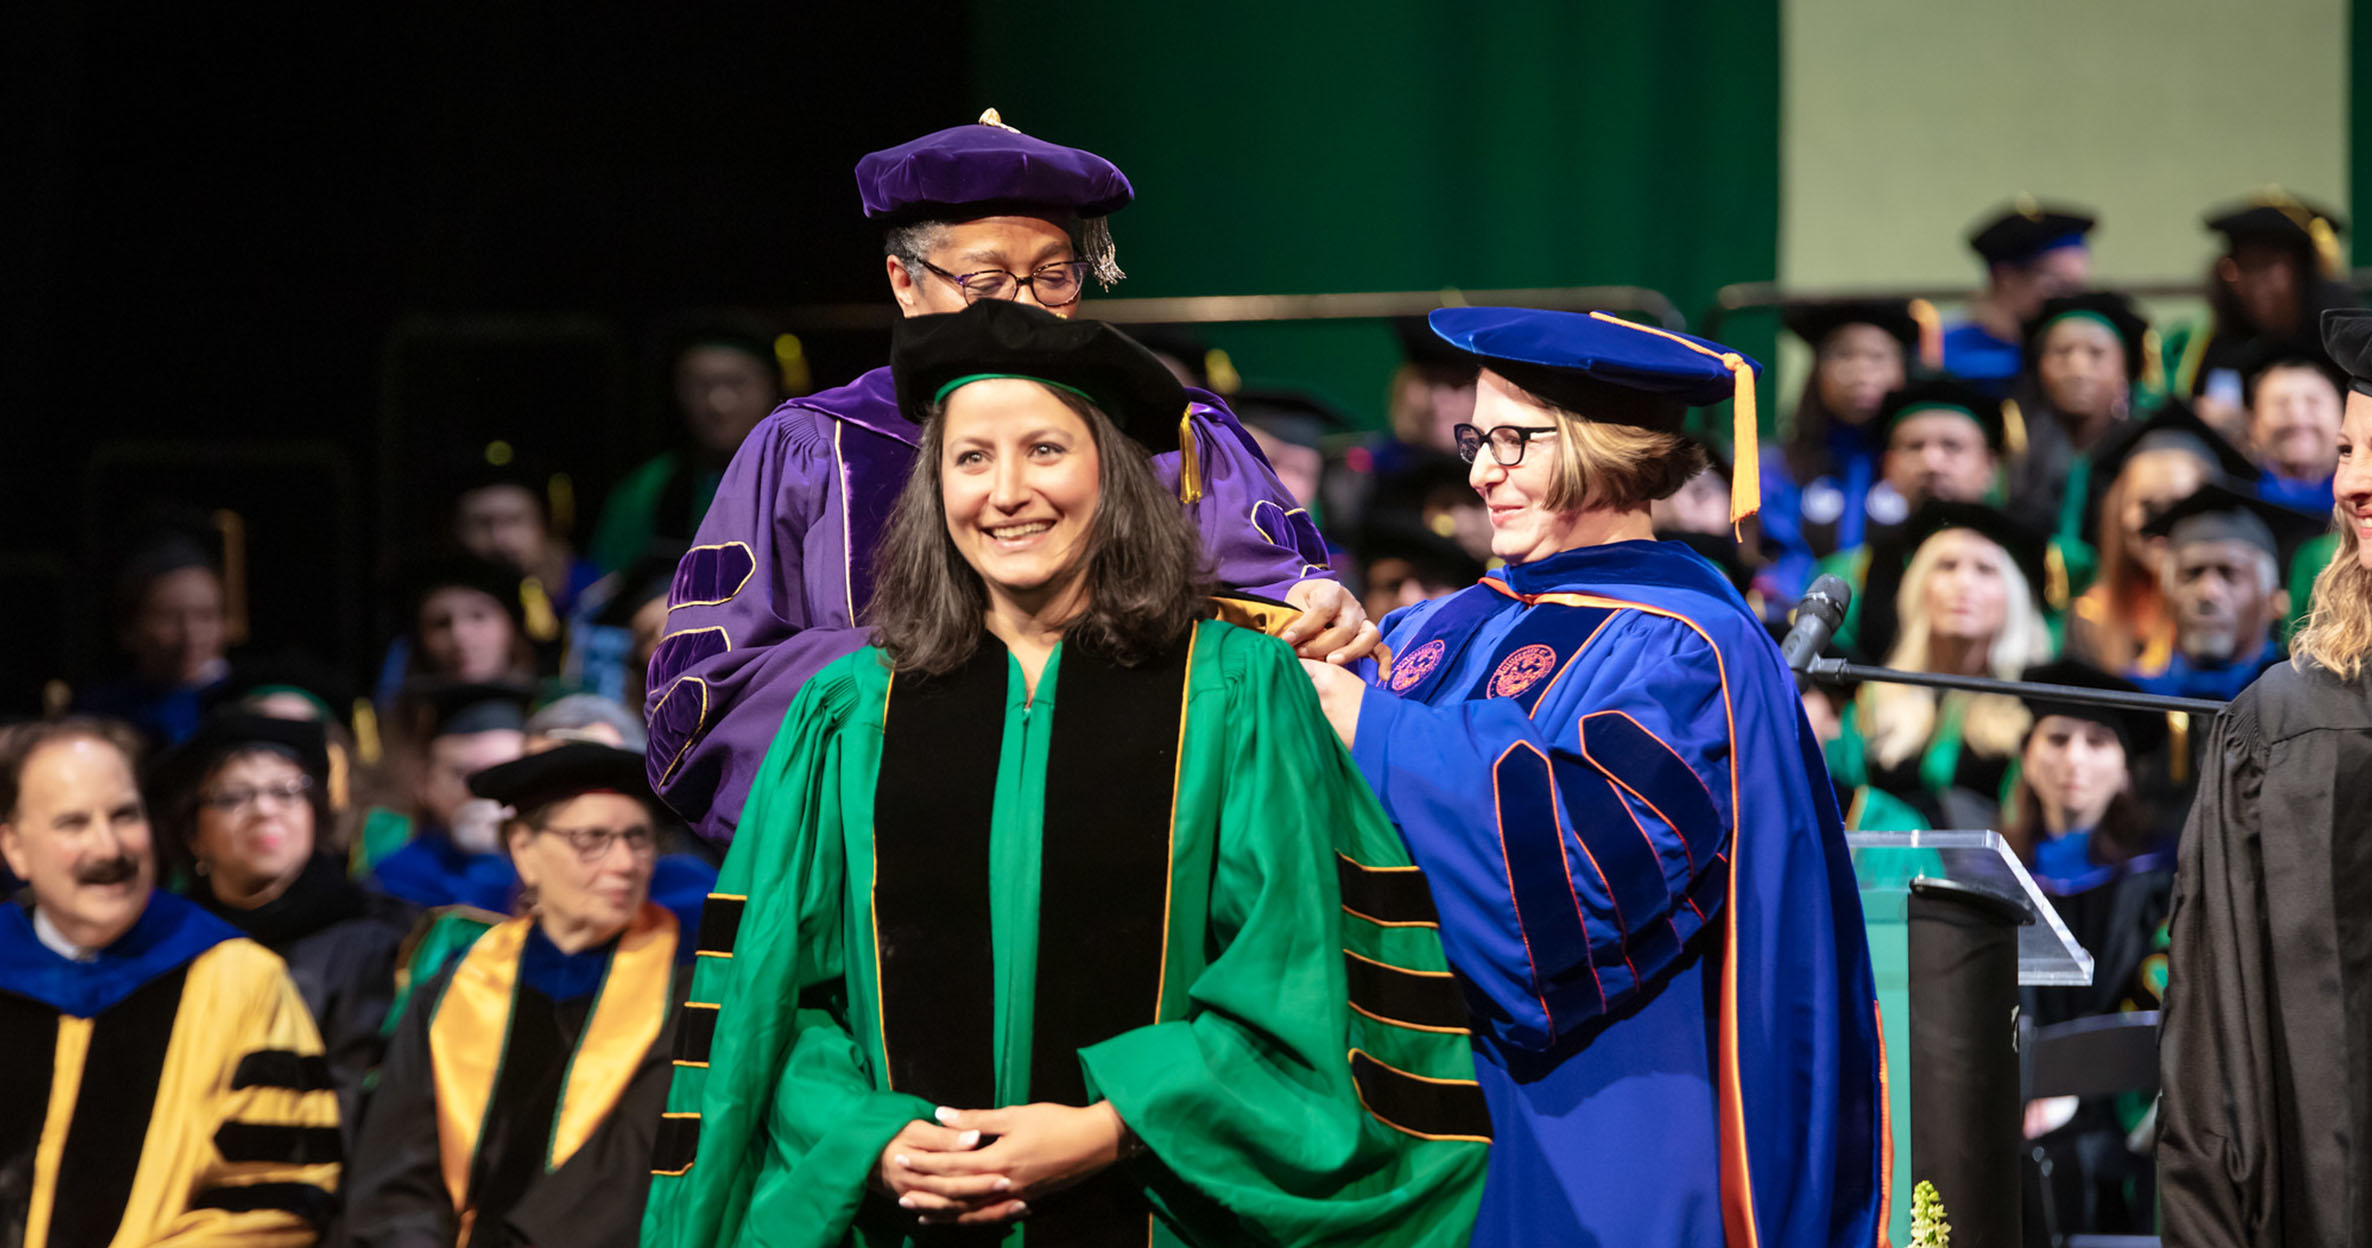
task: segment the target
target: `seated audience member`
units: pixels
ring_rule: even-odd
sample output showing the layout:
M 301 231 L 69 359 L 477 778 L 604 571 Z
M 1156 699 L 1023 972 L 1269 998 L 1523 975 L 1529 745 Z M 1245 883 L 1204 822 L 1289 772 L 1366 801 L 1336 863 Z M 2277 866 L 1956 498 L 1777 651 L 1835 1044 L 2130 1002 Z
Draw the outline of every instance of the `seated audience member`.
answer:
M 460 904 L 507 915 L 517 886 L 516 874 L 500 850 L 500 811 L 493 803 L 470 795 L 469 776 L 517 758 L 524 752 L 526 690 L 514 686 L 455 684 L 422 693 L 430 724 L 408 811 L 373 810 L 365 820 L 352 869 L 380 891 L 414 905 L 432 907 Z
M 2260 498 L 2290 509 L 2322 515 L 2333 507 L 2338 437 L 2346 388 L 2340 376 L 2323 358 L 2279 354 L 2249 373 L 2247 388 L 2247 451 L 2263 473 L 2256 488 Z
M 537 631 L 557 637 L 557 624 L 550 620 L 548 601 L 542 622 L 531 618 L 528 594 L 517 571 L 467 553 L 419 560 L 406 572 L 402 623 L 407 632 L 390 645 L 381 669 L 378 702 L 391 711 L 403 689 L 422 682 L 441 681 L 471 683 L 532 682 L 539 660 L 532 636 Z
M 340 1160 L 338 1100 L 313 1070 L 324 1060 L 315 1026 L 279 958 L 197 906 L 156 888 L 150 826 L 135 779 L 130 734 L 101 720 L 72 719 L 0 729 L 0 857 L 28 884 L 29 904 L 0 905 L 0 1060 L 9 1072 L 4 1100 L 11 1133 L 0 1167 L 0 1223 L 15 1244 L 310 1245 L 330 1216 Z
M 379 726 L 375 710 L 357 698 L 351 680 L 309 655 L 293 652 L 238 660 L 225 681 L 208 692 L 208 714 L 229 710 L 319 724 L 325 735 L 327 770 L 324 785 L 328 819 L 315 830 L 321 848 L 345 858 L 357 834 L 363 810 L 385 799 Z
M 472 776 L 472 791 L 511 814 L 503 824 L 504 845 L 530 900 L 528 915 L 485 926 L 408 996 L 350 1167 L 346 1206 L 355 1248 L 449 1245 L 496 1248 L 518 1245 L 625 1246 L 637 1243 L 668 1079 L 674 1027 L 689 981 L 696 934 L 651 898 L 660 809 L 646 782 L 639 753 L 570 742 Z
M 1371 619 L 1380 620 L 1394 610 L 1463 589 L 1481 579 L 1485 565 L 1451 537 L 1440 534 L 1412 515 L 1392 513 L 1372 517 L 1360 534 L 1356 550 L 1362 565 L 1363 605 Z
M 1863 542 L 1872 523 L 1867 508 L 1877 477 L 1884 436 L 1878 413 L 1887 396 L 1905 387 L 1924 330 L 1905 303 L 1847 301 L 1794 306 L 1783 311 L 1783 323 L 1813 351 L 1813 363 L 1780 444 L 1765 448 L 1760 467 L 1764 507 L 1759 521 L 1774 555 L 1775 592 L 1793 598 L 1809 582 L 1815 561 Z M 1721 500 L 1720 531 L 1728 531 L 1726 493 Z
M 2089 457 L 2131 413 L 2147 364 L 2149 326 L 2123 295 L 2101 292 L 2050 300 L 2027 329 L 2026 376 L 2020 390 L 2025 451 L 2012 462 L 2007 493 L 2012 508 L 2024 516 L 2060 518 L 2053 531 L 2067 537 L 2080 536 L 2082 512 L 2089 498 Z
M 2033 721 L 2021 752 L 2020 776 L 2004 815 L 2003 832 L 2076 940 L 2095 957 L 2090 987 L 2023 989 L 2022 1015 L 2040 1025 L 2135 1010 L 2155 1010 L 2164 981 L 2163 931 L 2171 906 L 2174 860 L 2171 816 L 2155 809 L 2135 777 L 2157 774 L 2167 725 L 2164 715 L 2063 702 L 2040 690 L 2024 699 Z M 2123 1106 L 2115 1098 L 2068 1098 L 2034 1101 L 2027 1106 L 2025 1134 L 2051 1163 L 2047 1174 L 2028 1165 L 2029 1223 L 2039 1227 L 2046 1203 L 2059 1233 L 2136 1234 L 2153 1228 L 2151 1156 L 2128 1145 L 2147 1105 Z M 2029 682 L 2131 692 L 2134 686 L 2081 663 L 2060 662 L 2027 669 Z
M 2087 237 L 2097 222 L 2089 211 L 2040 204 L 2023 194 L 2016 201 L 1983 220 L 1968 236 L 1968 244 L 1986 264 L 1987 279 L 1983 290 L 1969 306 L 1969 321 L 1945 329 L 1942 341 L 1943 370 L 1997 397 L 2004 397 L 2023 368 L 2023 329 L 2049 299 L 2081 291 L 2089 282 L 2091 268 Z
M 677 335 L 671 354 L 671 385 L 679 422 L 677 445 L 634 468 L 605 498 L 588 555 L 605 574 L 626 567 L 657 541 L 689 546 L 719 486 L 724 470 L 745 437 L 787 396 L 806 393 L 809 369 L 797 338 L 779 334 L 753 319 L 730 314 L 706 318 Z
M 560 697 L 530 715 L 524 724 L 524 752 L 533 754 L 570 742 L 585 742 L 642 753 L 646 744 L 646 728 L 641 716 L 615 700 L 594 694 L 580 693 Z
M 2150 520 L 2212 480 L 2253 482 L 2256 472 L 2246 457 L 2179 402 L 2171 401 L 2147 420 L 2129 425 L 2095 453 L 2091 476 L 2095 482 L 2093 528 L 2098 553 L 2096 578 L 2074 603 L 2066 635 L 2067 655 L 2112 672 L 2159 669 L 2167 662 L 2174 645 L 2174 622 L 2164 595 L 2164 539 L 2143 532 Z
M 2050 633 L 2037 604 L 2044 597 L 2045 544 L 2040 534 L 1997 510 L 1972 504 L 1935 501 L 1912 517 L 1903 535 L 1908 563 L 1872 567 L 1868 597 L 1892 603 L 1897 621 L 1885 665 L 1909 671 L 2013 679 L 2022 668 L 2051 659 Z M 1835 777 L 1852 786 L 1868 782 L 1914 805 L 1935 827 L 1992 827 L 2005 778 L 2029 724 L 2025 709 L 2011 696 L 1870 683 L 1861 687 L 1829 756 Z
M 2211 482 L 2159 514 L 2143 529 L 2146 536 L 2166 542 L 2160 561 L 2163 591 L 2174 626 L 2174 643 L 2162 666 L 2141 665 L 2126 674 L 2132 682 L 2149 692 L 2228 701 L 2283 657 L 2277 627 L 2288 613 L 2287 593 L 2282 586 L 2282 555 L 2325 527 L 2324 518 L 2291 511 Z
M 118 645 L 130 662 L 129 673 L 85 689 L 75 699 L 76 710 L 132 723 L 153 748 L 174 744 L 193 732 L 201 716 L 201 693 L 222 680 L 228 671 L 224 586 L 213 556 L 196 539 L 169 533 L 137 549 L 117 574 L 113 607 Z
M 2171 390 L 2191 397 L 2201 418 L 2231 441 L 2244 441 L 2247 419 L 2244 375 L 2251 360 L 2282 354 L 2322 359 L 2318 322 L 2323 308 L 2356 306 L 2356 297 L 2339 281 L 2344 265 L 2339 240 L 2346 226 L 2336 215 L 2276 187 L 2207 215 L 2205 228 L 2224 237 L 2226 251 L 2214 263 L 2209 276 L 2209 318 L 2170 335 L 2165 349 L 2174 371 Z
M 1728 459 L 1708 448 L 1706 468 L 1694 475 L 1673 496 L 1653 502 L 1650 507 L 1651 520 L 1658 535 L 1689 533 L 1730 538 L 1734 532 L 1729 516 L 1733 469 Z
M 531 603 L 540 595 L 549 614 L 560 620 L 570 617 L 581 594 L 602 574 L 590 560 L 577 558 L 552 511 L 550 477 L 514 459 L 501 466 L 480 463 L 464 475 L 454 495 L 450 516 L 454 543 L 478 558 L 513 569 L 523 577 L 522 589 Z
M 328 785 L 330 758 L 321 724 L 226 708 L 210 715 L 193 737 L 159 762 L 149 786 L 164 845 L 189 865 L 185 896 L 282 959 L 320 1034 L 349 1143 L 360 1116 L 365 1078 L 379 1063 L 381 1030 L 392 994 L 397 952 L 412 924 L 411 906 L 368 892 L 349 878 L 342 861 L 319 842 L 318 831 L 329 826 Z

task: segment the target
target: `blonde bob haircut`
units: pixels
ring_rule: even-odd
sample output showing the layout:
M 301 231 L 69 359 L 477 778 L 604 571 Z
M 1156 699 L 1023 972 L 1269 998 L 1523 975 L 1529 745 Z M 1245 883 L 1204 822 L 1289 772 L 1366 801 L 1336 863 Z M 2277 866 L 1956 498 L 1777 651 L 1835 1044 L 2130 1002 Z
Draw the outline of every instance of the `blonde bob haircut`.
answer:
M 1547 402 L 1509 380 L 1506 384 L 1553 418 L 1558 431 L 1552 480 L 1541 505 L 1551 512 L 1570 513 L 1592 510 L 1633 511 L 1672 496 L 1711 463 L 1704 448 L 1689 436 L 1594 420 Z

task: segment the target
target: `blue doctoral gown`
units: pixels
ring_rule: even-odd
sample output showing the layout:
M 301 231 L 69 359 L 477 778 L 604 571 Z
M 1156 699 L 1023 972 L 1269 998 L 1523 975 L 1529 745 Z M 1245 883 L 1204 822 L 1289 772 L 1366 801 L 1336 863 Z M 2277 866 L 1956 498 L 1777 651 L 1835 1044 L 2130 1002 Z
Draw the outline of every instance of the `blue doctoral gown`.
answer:
M 1767 633 L 1713 566 L 1678 544 L 1622 541 L 1503 569 L 1461 593 L 1393 613 L 1383 627 L 1397 659 L 1362 703 L 1353 754 L 1425 869 L 1441 918 L 1443 941 L 1475 1012 L 1475 1055 L 1496 1135 L 1475 1245 L 1870 1245 L 1882 1221 L 1883 1096 L 1874 989 L 1856 888 L 1829 779 L 1792 682 Z

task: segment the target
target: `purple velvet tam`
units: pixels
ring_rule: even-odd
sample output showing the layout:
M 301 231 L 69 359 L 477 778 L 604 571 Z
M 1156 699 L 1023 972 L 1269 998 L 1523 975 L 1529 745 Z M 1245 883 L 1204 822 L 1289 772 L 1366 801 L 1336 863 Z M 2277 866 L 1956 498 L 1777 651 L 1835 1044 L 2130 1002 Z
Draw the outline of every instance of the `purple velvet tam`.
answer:
M 865 214 L 874 219 L 913 220 L 991 216 L 1000 208 L 1065 211 L 1089 218 L 1102 217 L 1127 205 L 1134 198 L 1132 186 L 1116 166 L 1095 154 L 1034 138 L 996 123 L 993 110 L 978 123 L 948 128 L 861 158 L 855 172 Z

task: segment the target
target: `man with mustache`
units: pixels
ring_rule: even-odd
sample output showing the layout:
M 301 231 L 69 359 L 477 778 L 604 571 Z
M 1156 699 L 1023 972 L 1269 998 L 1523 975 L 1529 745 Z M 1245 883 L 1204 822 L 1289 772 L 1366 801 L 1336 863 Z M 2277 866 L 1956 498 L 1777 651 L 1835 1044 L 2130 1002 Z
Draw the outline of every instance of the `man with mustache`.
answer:
M 0 1242 L 35 1248 L 69 1244 L 306 1245 L 315 1243 L 331 1209 L 340 1167 L 338 1112 L 316 1028 L 280 959 L 187 900 L 155 890 L 150 828 L 136 783 L 127 730 L 95 719 L 69 719 L 0 731 L 0 856 L 28 885 L 29 904 L 0 905 L 0 1067 L 9 1071 L 9 1092 L 0 1099 Z
M 2282 552 L 2323 528 L 2323 521 L 2211 482 L 2154 518 L 2142 532 L 2168 541 L 2160 576 L 2175 624 L 2175 646 L 2162 663 L 2138 666 L 2127 678 L 2151 693 L 2229 700 L 2284 657 L 2272 632 L 2289 608 L 2281 577 Z
M 664 634 L 649 667 L 649 773 L 661 796 L 702 835 L 730 841 L 747 792 L 795 694 L 812 674 L 869 642 L 874 546 L 914 463 L 921 429 L 899 412 L 887 366 L 840 387 L 790 400 L 761 422 L 737 451 L 673 583 Z M 1067 317 L 1078 310 L 1089 283 L 1105 288 L 1121 278 L 1106 218 L 1134 199 L 1128 179 L 1104 157 L 1018 133 L 990 110 L 975 124 L 952 127 L 864 157 L 855 170 L 865 214 L 885 228 L 885 274 L 902 316 L 957 312 L 981 298 L 1026 301 Z M 1323 540 L 1221 399 L 1191 389 L 1177 422 L 1175 450 L 1153 456 L 1156 475 L 1188 508 L 1220 586 L 1289 602 L 1300 613 L 1279 634 L 1309 659 L 1347 661 L 1366 653 L 1378 636 L 1356 598 L 1330 577 Z

